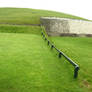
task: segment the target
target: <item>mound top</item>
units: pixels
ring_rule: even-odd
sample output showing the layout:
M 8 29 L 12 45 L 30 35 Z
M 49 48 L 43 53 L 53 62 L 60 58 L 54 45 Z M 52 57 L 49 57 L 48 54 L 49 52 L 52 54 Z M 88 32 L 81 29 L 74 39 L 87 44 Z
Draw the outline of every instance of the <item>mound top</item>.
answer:
M 76 16 L 64 13 L 60 12 L 53 11 L 43 10 L 34 9 L 24 8 L 0 8 L 0 23 L 6 23 L 21 24 L 40 24 L 40 17 L 46 17 L 44 16 L 49 17 L 56 17 L 65 18 L 78 19 L 81 20 L 79 19 L 84 20 L 89 20 L 87 19 Z

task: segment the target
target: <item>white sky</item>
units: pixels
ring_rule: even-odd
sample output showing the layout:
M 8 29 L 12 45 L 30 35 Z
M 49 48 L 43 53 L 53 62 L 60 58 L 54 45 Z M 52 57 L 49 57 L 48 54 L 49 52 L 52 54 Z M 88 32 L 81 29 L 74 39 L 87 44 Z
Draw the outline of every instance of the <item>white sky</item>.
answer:
M 0 0 L 0 7 L 16 7 L 27 8 L 42 9 L 51 10 L 58 11 L 71 14 L 82 17 L 92 20 L 92 0 Z

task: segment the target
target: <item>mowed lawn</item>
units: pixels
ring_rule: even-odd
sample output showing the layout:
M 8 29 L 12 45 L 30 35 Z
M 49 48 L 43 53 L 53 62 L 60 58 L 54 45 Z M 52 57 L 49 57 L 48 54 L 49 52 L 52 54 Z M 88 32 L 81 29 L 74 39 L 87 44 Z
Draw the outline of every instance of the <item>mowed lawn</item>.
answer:
M 73 78 L 74 67 L 63 57 L 62 58 L 58 58 L 58 54 L 55 50 L 51 50 L 49 46 L 47 44 L 43 39 L 41 35 L 41 27 L 34 24 L 40 24 L 40 17 L 46 16 L 47 17 L 61 17 L 66 18 L 88 20 L 86 19 L 68 14 L 51 11 L 45 10 L 28 9 L 24 8 L 0 8 L 0 92 L 92 92 L 92 38 L 88 38 L 84 37 L 85 38 L 61 37 L 51 37 L 49 38 L 56 46 L 58 48 L 62 51 L 68 56 L 75 62 L 80 65 L 80 69 L 78 78 L 76 79 Z M 27 24 L 33 24 L 36 26 L 26 26 Z M 20 24 L 24 24 L 25 26 L 22 25 L 17 25 Z M 18 24 L 16 25 L 12 25 L 13 24 Z M 11 25 L 7 25 L 10 24 L 12 24 Z
M 58 48 L 65 53 L 66 53 L 66 55 L 70 57 L 73 61 L 80 65 L 80 68 L 79 75 L 78 79 L 82 88 L 85 88 L 89 90 L 85 92 L 89 92 L 92 91 L 92 38 L 84 37 L 52 37 L 50 38 L 51 40 L 56 46 Z
M 7 26 L 3 28 L 2 24 L 0 27 L 0 29 L 4 31 L 4 33 L 1 32 L 0 35 L 0 92 L 62 92 L 88 92 L 88 91 L 90 92 L 87 87 L 81 87 L 80 77 L 80 75 L 78 79 L 74 79 L 73 76 L 73 70 L 74 68 L 67 62 L 66 62 L 64 58 L 60 59 L 58 57 L 55 52 L 48 47 L 46 42 L 43 40 L 41 35 L 39 34 L 42 32 L 35 30 L 34 31 L 33 33 L 32 29 L 33 27 L 28 28 L 24 26 Z M 29 33 L 29 34 L 24 32 L 23 29 L 27 30 Z M 5 29 L 9 30 L 5 33 Z M 21 33 L 17 33 L 19 29 Z M 76 59 L 73 56 L 74 60 Z M 30 32 L 28 31 L 30 28 Z M 14 31 L 12 30 L 17 29 Z M 81 64 L 80 61 L 79 64 Z M 84 77 L 84 72 L 83 75 Z M 37 28 L 33 28 L 35 29 Z M 39 29 L 38 27 L 37 29 Z M 79 62 L 79 59 L 78 60 Z

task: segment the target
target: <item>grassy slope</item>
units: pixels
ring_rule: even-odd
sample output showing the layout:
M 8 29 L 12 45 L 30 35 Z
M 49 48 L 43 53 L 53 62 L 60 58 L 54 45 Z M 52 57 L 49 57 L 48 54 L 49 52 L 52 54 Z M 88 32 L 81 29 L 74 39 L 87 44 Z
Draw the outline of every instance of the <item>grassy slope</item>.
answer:
M 91 83 L 92 83 L 91 76 L 91 72 L 92 68 L 90 66 L 92 65 L 90 61 L 92 60 L 90 54 L 88 56 L 88 53 L 91 53 L 91 49 L 90 40 L 91 38 L 88 39 L 84 38 L 84 40 L 80 38 L 79 39 L 79 43 L 77 40 L 73 40 L 73 37 L 70 45 L 68 42 L 70 42 L 71 38 L 62 38 L 64 39 L 58 38 L 52 38 L 55 43 L 57 43 L 57 47 L 60 48 L 62 47 L 64 52 L 74 60 L 78 62 L 80 64 L 81 68 L 79 78 L 76 80 L 73 79 L 73 67 L 67 62 L 63 62 L 66 60 L 63 58 L 59 60 L 54 53 L 56 51 L 50 51 L 50 49 L 44 45 L 47 45 L 42 39 L 40 35 L 40 27 L 32 26 L 31 27 L 27 26 L 18 26 L 0 25 L 0 85 L 0 92 L 38 92 L 66 92 L 91 92 L 92 88 Z M 6 8 L 0 8 L 0 23 L 7 23 L 26 24 L 38 24 L 40 23 L 39 18 L 42 16 L 52 16 L 65 17 L 77 19 L 84 19 L 78 17 L 61 13 L 48 11 L 41 10 L 27 9 Z M 86 63 L 86 59 L 88 59 L 90 63 Z M 88 50 L 85 50 L 85 39 L 86 41 L 86 49 Z M 80 42 L 81 44 L 83 40 L 84 44 L 82 44 L 78 45 Z M 79 49 L 79 53 L 75 48 L 75 47 Z M 83 51 L 87 52 L 84 55 L 83 52 Z M 85 55 L 85 58 L 81 58 L 80 56 L 84 57 Z M 88 69 L 85 69 L 87 65 Z M 76 52 L 78 53 L 74 53 L 73 50 Z M 71 53 L 70 49 L 71 50 L 73 51 Z M 81 45 L 81 49 L 79 48 Z M 63 43 L 60 42 L 63 41 Z M 73 53 L 74 55 L 71 54 Z
M 86 37 L 82 38 L 78 37 L 77 38 L 71 37 L 51 37 L 51 39 L 58 48 L 65 53 L 71 58 L 79 64 L 81 69 L 80 68 L 79 77 L 79 82 L 82 88 L 85 88 L 89 90 L 86 92 L 88 92 L 92 91 L 92 38 L 88 38 Z
M 16 26 L 10 25 L 1 24 L 0 27 L 0 32 L 3 33 L 20 33 L 31 34 L 29 33 L 34 34 L 40 35 L 41 27 L 39 26 L 23 26 L 25 25 L 22 26 L 18 25 L 20 26 L 14 25 Z
M 51 11 L 41 10 L 32 9 L 20 8 L 0 8 L 0 23 L 10 23 L 25 24 L 40 24 L 40 17 L 43 16 L 52 16 L 56 17 L 54 16 L 59 17 L 63 17 L 67 18 L 80 19 L 87 20 L 76 16 L 71 15 L 58 12 Z
M 51 51 L 40 35 L 40 31 L 34 30 L 34 34 L 32 27 L 18 26 L 11 26 L 7 25 L 7 26 L 1 24 L 0 29 L 1 30 L 5 31 L 6 29 L 10 31 L 0 33 L 0 85 L 0 92 L 38 92 L 59 92 L 63 91 L 61 92 L 90 92 L 91 88 L 87 87 L 86 86 L 83 82 L 85 80 L 89 83 L 88 84 L 88 85 L 92 85 L 88 82 L 88 76 L 87 77 L 85 70 L 84 72 L 81 70 L 79 78 L 76 80 L 73 79 L 73 69 L 74 69 L 64 58 L 60 59 L 56 56 L 55 51 Z M 54 42 L 57 42 L 58 46 L 62 46 L 66 48 L 68 44 L 64 42 L 66 38 L 63 38 L 63 40 L 53 38 Z M 80 60 L 79 59 L 79 57 L 74 58 L 74 56 L 71 57 L 72 53 L 69 53 L 70 57 L 77 61 L 77 58 L 80 61 L 79 64 L 83 64 L 81 57 Z M 91 75 L 90 75 L 91 71 L 91 67 L 90 67 L 87 72 L 89 71 L 89 75 L 90 77 L 89 79 L 91 82 Z M 30 30 L 29 34 L 23 31 L 25 28 L 25 31 L 30 29 Z M 59 44 L 60 42 L 58 41 L 63 41 L 63 45 Z M 21 34 L 16 32 L 20 30 Z M 75 47 L 75 45 L 73 48 L 69 47 L 72 49 L 76 48 Z M 79 40 L 83 41 L 82 39 Z M 79 55 L 76 56 L 80 56 L 80 53 Z M 75 43 L 77 42 L 75 41 L 74 41 Z M 14 30 L 15 27 L 15 32 Z M 84 78 L 86 79 L 82 79 L 83 78 Z M 32 31 L 32 35 L 31 33 Z
M 0 92 L 39 92 L 61 92 L 76 92 L 74 91 L 81 92 L 87 92 L 83 89 L 81 88 L 78 82 L 78 81 L 73 79 L 73 68 L 65 62 L 63 62 L 64 59 L 61 60 L 61 59 L 56 58 L 56 56 L 47 46 L 47 45 L 42 38 L 40 34 L 40 31 L 38 31 L 38 33 L 36 32 L 28 34 L 20 33 L 0 33 L 0 84 L 3 84 L 1 85 L 0 86 Z M 16 29 L 16 31 L 19 29 L 21 32 L 22 27 L 21 26 Z M 10 26 L 9 30 L 13 31 L 13 29 L 11 29 L 15 26 Z M 7 28 L 7 29 L 9 28 L 5 27 L 3 28 Z M 31 32 L 31 28 L 30 26 L 30 30 Z M 27 27 L 26 28 L 27 30 Z

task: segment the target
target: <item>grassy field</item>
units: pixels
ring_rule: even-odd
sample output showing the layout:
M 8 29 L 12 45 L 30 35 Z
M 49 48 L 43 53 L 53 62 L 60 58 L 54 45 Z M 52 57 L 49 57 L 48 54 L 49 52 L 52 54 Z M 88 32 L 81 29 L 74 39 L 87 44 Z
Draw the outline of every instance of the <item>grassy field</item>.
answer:
M 72 37 L 52 37 L 50 38 L 51 40 L 56 46 L 57 47 L 62 51 L 74 61 L 78 64 L 79 64 L 81 69 L 80 70 L 79 74 L 79 78 L 78 78 L 80 82 L 81 86 L 81 87 L 85 88 L 84 87 L 90 90 L 91 92 L 92 90 L 92 66 L 91 68 L 92 64 L 92 49 L 91 51 L 92 47 L 92 38 L 85 37 L 81 38 L 83 37 L 74 37 L 76 38 Z M 87 92 L 89 92 L 88 90 Z
M 69 67 L 66 62 L 60 62 L 63 60 L 59 60 L 56 56 L 57 55 L 53 54 L 47 46 L 47 45 L 44 41 L 41 36 L 36 33 L 34 33 L 34 34 L 30 32 L 30 34 L 18 33 L 0 33 L 0 84 L 3 84 L 1 85 L 0 86 L 0 92 L 38 92 L 55 92 L 59 91 L 63 90 L 61 91 L 66 92 L 72 87 L 70 86 L 74 87 L 70 90 L 70 92 L 75 90 L 78 92 L 79 92 L 83 91 L 82 87 L 81 89 L 77 81 L 73 79 L 72 69 L 70 65 Z M 12 25 L 10 30 L 12 31 L 13 26 Z M 74 84 L 73 86 L 71 85 Z M 21 27 L 18 29 L 20 29 Z M 39 32 L 40 34 L 40 31 Z
M 18 25 L 20 26 L 17 25 L 13 26 L 15 25 L 10 25 L 0 24 L 0 33 L 20 33 L 31 34 L 35 34 L 40 35 L 41 27 L 39 26 L 26 26 L 22 25 L 24 26 L 20 25 L 22 26 Z
M 76 37 L 77 38 L 69 37 L 51 37 L 49 38 L 56 46 L 58 48 L 61 50 L 68 56 L 73 60 L 80 65 L 80 69 L 78 79 L 74 79 L 73 77 L 73 73 L 74 69 L 70 63 L 66 61 L 63 57 L 60 60 L 58 57 L 58 53 L 53 50 L 50 49 L 46 42 L 42 39 L 41 32 L 41 27 L 39 26 L 13 25 L 4 24 L 0 24 L 0 92 L 92 92 L 92 64 L 92 59 L 91 55 L 92 51 L 92 38 L 85 38 L 87 37 L 82 38 Z M 18 24 L 40 24 L 40 20 L 39 22 L 41 16 L 51 16 L 64 17 L 76 19 L 81 19 L 86 20 L 84 19 L 79 17 L 66 14 L 57 12 L 40 10 L 29 9 L 9 8 L 0 8 L 0 23 L 8 23 L 13 24 L 11 23 Z
M 38 31 L 39 29 L 38 27 L 33 33 L 32 28 L 34 27 L 16 26 L 2 25 L 1 24 L 0 29 L 4 31 L 0 31 L 0 85 L 0 92 L 38 92 L 64 92 L 91 92 L 92 88 L 91 83 L 92 83 L 91 74 L 91 69 L 92 71 L 91 64 L 92 66 L 91 59 L 91 53 L 92 51 L 90 49 L 92 48 L 90 42 L 91 44 L 92 39 L 90 38 L 64 38 L 56 37 L 50 38 L 56 45 L 59 49 L 63 48 L 63 51 L 70 57 L 78 63 L 81 67 L 81 69 L 79 73 L 79 78 L 75 80 L 73 77 L 73 69 L 74 69 L 71 64 L 68 63 L 64 58 L 60 59 L 58 57 L 56 54 L 57 54 L 54 50 L 50 50 L 50 49 L 47 45 L 47 44 L 42 38 L 40 34 L 42 30 Z M 29 30 L 30 28 L 30 32 L 26 33 L 26 30 Z M 82 51 L 83 51 L 87 52 L 83 54 Z M 10 31 L 6 31 L 5 33 L 5 30 L 9 30 Z M 25 32 L 22 30 L 25 29 Z M 14 30 L 15 27 L 15 32 Z M 83 57 L 81 56 L 84 55 Z M 88 67 L 87 69 L 85 68 Z M 17 32 L 18 30 L 18 34 Z M 63 42 L 63 46 L 62 44 Z M 80 47 L 79 45 L 80 43 Z M 85 56 L 86 54 L 86 58 Z
M 62 17 L 66 18 L 81 19 L 86 20 L 86 19 L 79 17 L 67 14 L 58 12 L 51 11 L 45 10 L 38 10 L 34 9 L 20 8 L 0 8 L 0 23 L 9 23 L 24 24 L 40 24 L 40 17 L 47 16 Z

